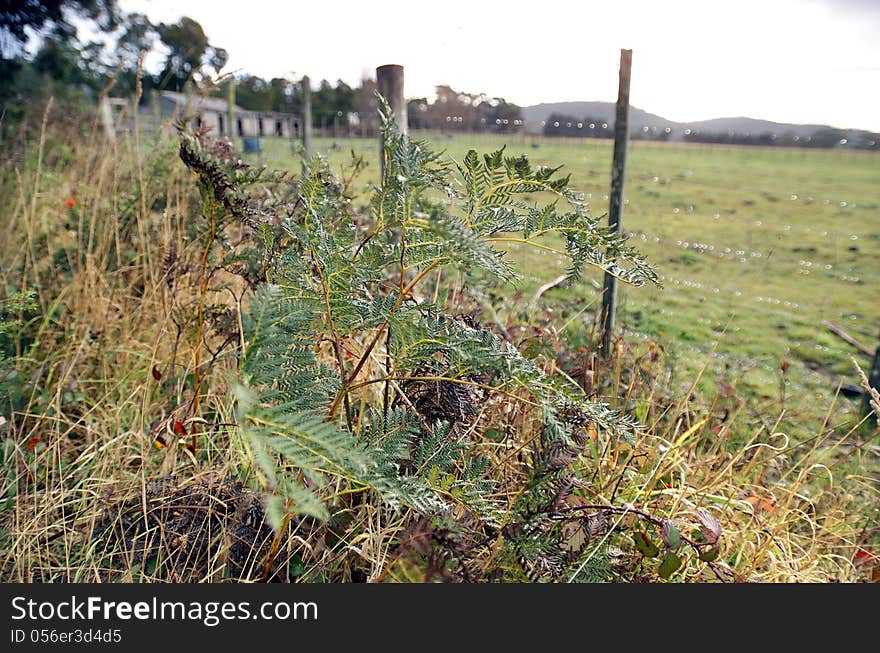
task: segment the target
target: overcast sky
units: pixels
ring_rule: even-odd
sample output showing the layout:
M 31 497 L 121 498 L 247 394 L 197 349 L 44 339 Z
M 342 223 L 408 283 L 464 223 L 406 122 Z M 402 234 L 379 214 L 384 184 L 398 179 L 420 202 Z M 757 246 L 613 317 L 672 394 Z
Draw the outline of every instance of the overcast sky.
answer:
M 794 123 L 819 123 L 880 131 L 880 0 L 577 0 L 486 2 L 478 0 L 340 0 L 314 1 L 120 0 L 124 10 L 144 12 L 155 21 L 174 21 L 185 14 L 200 22 L 212 43 L 230 52 L 228 70 L 244 71 L 264 77 L 310 75 L 313 80 L 340 78 L 353 86 L 383 63 L 404 64 L 407 97 L 432 96 L 435 84 L 447 84 L 458 90 L 500 96 L 520 105 L 569 100 L 616 100 L 620 48 L 633 48 L 632 105 L 678 122 L 740 115 Z

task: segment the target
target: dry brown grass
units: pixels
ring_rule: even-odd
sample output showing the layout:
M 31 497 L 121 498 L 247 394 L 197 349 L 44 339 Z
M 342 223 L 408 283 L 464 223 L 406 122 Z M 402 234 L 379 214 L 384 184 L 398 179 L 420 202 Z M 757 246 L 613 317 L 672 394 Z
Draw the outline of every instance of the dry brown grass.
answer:
M 83 562 L 91 555 L 81 539 L 111 498 L 122 488 L 142 487 L 156 475 L 184 470 L 189 475 L 230 467 L 229 461 L 238 459 L 228 429 L 211 430 L 200 437 L 204 451 L 197 470 L 181 449 L 156 450 L 150 434 L 152 424 L 193 401 L 193 376 L 198 360 L 209 360 L 208 347 L 217 347 L 216 337 L 208 333 L 197 347 L 194 305 L 198 305 L 200 246 L 192 228 L 198 209 L 193 181 L 176 161 L 172 142 L 153 143 L 143 152 L 132 138 L 108 143 L 94 127 L 83 135 L 48 106 L 37 152 L 18 167 L 4 169 L 4 193 L 18 198 L 2 214 L 7 243 L 1 255 L 5 288 L 36 289 L 41 315 L 33 330 L 36 335 L 15 365 L 33 383 L 26 405 L 7 418 L 6 489 L 17 497 L 5 516 L 9 545 L 0 560 L 6 578 L 24 580 L 94 580 L 96 570 Z M 199 387 L 202 411 L 228 423 L 225 374 L 234 364 L 221 352 Z M 230 303 L 228 285 L 219 279 L 208 301 Z

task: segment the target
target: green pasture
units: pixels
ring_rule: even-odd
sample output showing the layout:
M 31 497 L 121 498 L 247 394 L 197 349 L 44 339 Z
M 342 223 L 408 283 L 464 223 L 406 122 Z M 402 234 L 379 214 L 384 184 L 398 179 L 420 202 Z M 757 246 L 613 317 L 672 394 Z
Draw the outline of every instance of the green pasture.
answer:
M 876 154 L 847 150 L 818 150 L 719 146 L 632 141 L 629 146 L 625 192 L 624 230 L 633 233 L 633 242 L 657 266 L 663 287 L 622 288 L 618 323 L 633 344 L 649 337 L 666 347 L 677 380 L 684 386 L 694 381 L 699 370 L 707 366 L 699 387 L 712 393 L 716 379 L 735 384 L 762 415 L 776 404 L 788 414 L 782 423 L 794 431 L 823 417 L 840 383 L 856 382 L 849 359 L 852 354 L 865 369 L 871 359 L 832 333 L 822 321 L 833 323 L 870 348 L 877 346 L 880 322 L 880 159 Z M 549 139 L 525 136 L 417 134 L 445 151 L 448 156 L 459 161 L 471 147 L 485 153 L 506 145 L 509 155 L 526 153 L 534 164 L 562 166 L 575 188 L 584 192 L 595 216 L 607 213 L 612 143 L 590 139 Z M 573 335 L 589 330 L 599 298 L 600 273 L 589 272 L 575 287 L 551 289 L 540 304 L 576 318 L 569 320 Z M 356 191 L 377 179 L 378 147 L 374 139 L 317 139 L 313 148 L 346 176 L 353 151 L 369 163 Z M 526 301 L 537 287 L 558 275 L 563 266 L 555 257 L 532 250 L 511 249 L 510 256 L 524 272 L 522 295 Z M 283 139 L 263 139 L 262 163 L 298 171 L 301 163 L 294 143 Z M 851 412 L 847 400 L 837 400 L 838 411 Z M 783 394 L 782 361 L 788 363 Z

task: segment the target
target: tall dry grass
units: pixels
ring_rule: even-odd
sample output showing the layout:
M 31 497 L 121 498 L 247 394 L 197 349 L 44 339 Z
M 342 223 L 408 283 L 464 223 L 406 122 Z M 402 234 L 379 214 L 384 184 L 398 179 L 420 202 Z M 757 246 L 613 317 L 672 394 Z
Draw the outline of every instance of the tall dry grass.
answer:
M 172 473 L 192 476 L 215 471 L 240 457 L 229 452 L 233 445 L 227 431 L 217 430 L 204 434 L 198 469 L 180 448 L 156 449 L 150 427 L 192 401 L 194 369 L 208 358 L 209 336 L 198 342 L 195 306 L 199 303 L 202 246 L 197 229 L 199 208 L 194 182 L 177 160 L 174 138 L 108 140 L 89 117 L 67 115 L 50 101 L 45 107 L 40 127 L 3 169 L 2 280 L 6 292 L 34 290 L 40 307 L 22 337 L 14 363 L 19 385 L 28 392 L 22 406 L 5 407 L 4 491 L 11 498 L 3 514 L 4 542 L 0 563 L 4 579 L 26 581 L 97 581 L 101 572 L 84 537 L 116 497 L 126 496 L 158 475 Z M 235 365 L 221 352 L 199 389 L 202 409 L 225 423 L 229 406 L 224 372 Z

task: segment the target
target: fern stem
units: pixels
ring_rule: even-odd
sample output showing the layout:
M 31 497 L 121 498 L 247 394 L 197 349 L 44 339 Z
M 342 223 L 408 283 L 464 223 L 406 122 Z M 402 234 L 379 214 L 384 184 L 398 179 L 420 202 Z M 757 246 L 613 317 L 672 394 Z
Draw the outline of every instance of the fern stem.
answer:
M 390 379 L 392 372 L 392 362 L 390 352 L 392 330 L 390 325 L 386 332 L 386 339 L 385 343 L 386 351 L 385 369 L 386 375 L 386 379 L 383 391 L 383 434 L 387 434 L 387 428 L 388 414 L 390 402 Z
M 523 238 L 507 237 L 491 237 L 489 238 L 484 238 L 485 242 L 503 242 L 524 244 L 562 256 L 566 256 L 566 253 L 560 250 L 535 242 L 532 240 Z
M 404 299 L 407 295 L 422 278 L 438 265 L 439 261 L 434 261 L 417 275 L 404 289 L 389 312 L 389 315 L 382 324 L 364 352 L 348 378 L 343 380 L 342 387 L 330 407 L 329 414 L 332 418 L 338 408 L 339 402 L 346 396 L 350 389 L 349 385 L 358 375 L 381 337 L 389 325 L 391 316 L 398 310 Z
M 289 511 L 285 511 L 280 525 L 274 536 L 267 553 L 263 560 L 260 582 L 264 583 L 268 582 L 283 536 L 286 532 L 292 516 Z
M 333 341 L 334 352 L 339 370 L 341 385 L 341 393 L 343 391 L 345 415 L 346 422 L 349 432 L 354 432 L 353 427 L 350 401 L 346 388 L 348 383 L 346 370 L 340 338 L 334 321 L 330 299 L 330 291 L 323 271 L 313 251 L 310 247 L 309 252 L 320 282 L 327 316 L 327 320 Z
M 197 319 L 197 327 L 195 347 L 195 366 L 193 380 L 193 398 L 191 404 L 191 414 L 197 417 L 199 410 L 199 405 L 201 381 L 200 364 L 204 324 L 204 308 L 207 289 L 207 269 L 208 259 L 216 236 L 215 203 L 209 199 L 209 232 L 201 260 L 199 287 L 199 301 Z M 196 452 L 197 439 L 196 428 L 193 424 L 193 431 L 191 435 L 193 452 Z

